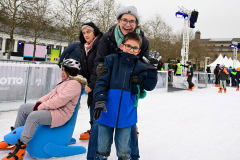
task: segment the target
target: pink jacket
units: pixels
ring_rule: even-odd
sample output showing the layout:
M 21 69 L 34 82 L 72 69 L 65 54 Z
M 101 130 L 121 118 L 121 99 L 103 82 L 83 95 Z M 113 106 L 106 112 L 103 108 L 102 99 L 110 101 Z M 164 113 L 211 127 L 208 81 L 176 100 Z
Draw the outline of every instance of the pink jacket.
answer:
M 50 110 L 52 117 L 52 121 L 51 128 L 57 127 L 62 125 L 66 123 L 71 117 L 74 111 L 80 95 L 81 91 L 83 87 L 80 81 L 72 78 L 69 78 L 56 86 L 53 90 L 46 95 L 40 98 L 38 101 L 43 102 L 39 105 L 38 110 Z M 63 81 L 61 79 L 59 82 Z M 82 78 L 86 80 L 86 79 L 82 77 Z

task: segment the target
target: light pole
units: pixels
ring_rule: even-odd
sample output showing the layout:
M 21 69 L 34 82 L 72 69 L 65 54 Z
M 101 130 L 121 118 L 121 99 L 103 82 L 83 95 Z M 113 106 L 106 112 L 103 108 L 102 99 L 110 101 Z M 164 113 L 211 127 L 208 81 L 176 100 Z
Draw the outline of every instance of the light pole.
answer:
M 195 28 L 195 22 L 197 22 L 198 12 L 194 10 L 195 11 L 190 11 L 186 9 L 183 7 L 179 8 L 181 9 L 177 12 L 176 13 L 176 17 L 179 18 L 184 18 L 183 38 L 183 40 L 181 52 L 182 60 L 181 59 L 181 64 L 186 64 L 188 60 L 189 48 L 189 28 Z M 182 70 L 181 75 L 184 75 L 185 77 L 187 70 L 187 68 L 183 67 L 182 66 Z
M 233 47 L 233 68 L 236 68 L 237 57 L 237 53 L 239 45 L 237 42 L 233 41 L 231 45 L 230 46 L 232 49 Z

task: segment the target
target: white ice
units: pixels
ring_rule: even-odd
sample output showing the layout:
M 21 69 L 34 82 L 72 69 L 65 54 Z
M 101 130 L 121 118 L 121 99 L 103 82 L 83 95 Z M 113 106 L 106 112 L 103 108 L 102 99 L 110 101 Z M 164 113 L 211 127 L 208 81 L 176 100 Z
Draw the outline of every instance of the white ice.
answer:
M 138 125 L 140 134 L 139 141 L 140 155 L 142 160 L 240 160 L 240 109 L 239 100 L 240 92 L 236 92 L 236 88 L 228 87 L 227 89 L 227 93 L 217 93 L 218 89 L 212 86 L 207 88 L 190 91 L 184 90 L 180 91 L 160 93 L 157 89 L 148 93 L 147 97 L 139 102 L 138 113 L 139 120 Z M 79 110 L 77 122 L 73 136 L 77 141 L 76 145 L 81 145 L 87 148 L 88 144 L 88 140 L 82 141 L 78 140 L 80 133 L 81 133 L 89 129 L 89 111 L 86 106 L 86 96 L 83 96 L 81 106 L 83 107 Z M 13 125 L 16 117 L 17 111 L 11 111 L 7 112 L 0 112 L 0 140 L 3 140 L 3 136 L 9 132 L 9 127 Z M 82 160 L 86 159 L 86 154 L 85 154 L 62 158 L 54 158 L 48 159 L 64 160 L 68 159 L 75 160 Z M 117 160 L 115 148 L 113 143 L 111 156 L 110 156 L 109 160 Z M 10 151 L 0 151 L 0 159 L 7 155 Z M 33 160 L 33 158 L 27 153 L 23 160 Z

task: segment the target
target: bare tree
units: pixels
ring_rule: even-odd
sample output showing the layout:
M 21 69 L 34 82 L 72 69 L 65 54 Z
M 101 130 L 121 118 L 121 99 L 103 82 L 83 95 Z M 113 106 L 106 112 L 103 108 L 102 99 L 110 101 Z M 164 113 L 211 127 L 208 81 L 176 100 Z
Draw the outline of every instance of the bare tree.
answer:
M 22 23 L 21 12 L 23 9 L 24 11 L 24 7 L 27 3 L 27 0 L 1 0 L 0 3 L 0 7 L 2 12 L 1 13 L 1 19 L 2 19 L 6 20 L 3 22 L 8 25 L 9 29 L 7 30 L 5 30 L 10 37 L 10 40 L 8 52 L 7 59 L 10 59 L 10 55 L 13 49 L 12 44 L 13 46 L 13 36 L 15 28 L 21 24 Z
M 191 31 L 189 37 L 190 37 L 189 48 L 189 59 L 193 59 L 191 60 L 196 64 L 196 68 L 197 70 L 201 69 L 201 66 L 204 66 L 205 57 L 208 55 L 208 52 L 206 47 L 201 45 L 201 44 L 198 40 L 194 38 L 194 34 L 193 31 Z
M 163 56 L 166 58 L 169 58 L 172 52 L 172 48 L 173 42 L 174 44 L 173 37 L 172 28 L 168 25 L 166 23 L 161 17 L 159 14 L 156 14 L 153 18 L 149 20 L 142 26 L 149 40 L 150 44 L 150 48 L 157 51 Z
M 36 46 L 40 37 L 42 37 L 48 32 L 51 27 L 50 26 L 52 22 L 52 19 L 56 18 L 50 11 L 49 4 L 49 0 L 35 0 L 30 4 L 28 4 L 28 6 L 26 10 L 24 11 L 23 16 L 25 20 L 24 28 L 25 27 L 29 29 L 33 32 L 34 42 L 33 61 L 35 60 Z
M 58 6 L 57 4 L 54 6 L 58 7 L 55 9 L 59 12 L 58 19 L 60 20 L 58 24 L 59 28 L 62 28 L 68 39 L 69 44 L 73 41 L 78 39 L 79 31 L 79 29 L 83 21 L 86 20 L 89 15 L 89 13 L 93 11 L 93 6 L 94 0 L 58 0 L 59 4 Z
M 116 16 L 117 12 L 121 5 L 120 4 L 116 4 L 115 0 L 100 0 L 96 6 L 96 11 L 94 11 L 94 16 L 93 18 L 96 24 L 99 28 L 101 31 L 105 33 L 108 29 L 116 23 Z

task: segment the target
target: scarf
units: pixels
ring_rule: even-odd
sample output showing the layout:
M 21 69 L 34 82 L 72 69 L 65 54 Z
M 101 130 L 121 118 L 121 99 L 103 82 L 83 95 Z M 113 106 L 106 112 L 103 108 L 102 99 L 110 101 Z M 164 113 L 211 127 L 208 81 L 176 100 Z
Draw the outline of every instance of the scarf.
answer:
M 124 35 L 123 35 L 119 26 L 118 24 L 115 28 L 115 33 L 114 31 L 115 39 L 118 47 L 119 49 L 120 44 L 121 44 L 124 37 Z M 136 28 L 135 31 L 137 34 L 140 34 L 140 29 L 138 28 Z
M 84 45 L 86 53 L 87 56 L 89 51 L 92 47 L 94 42 L 97 38 L 96 36 L 91 43 L 87 43 L 87 41 Z

